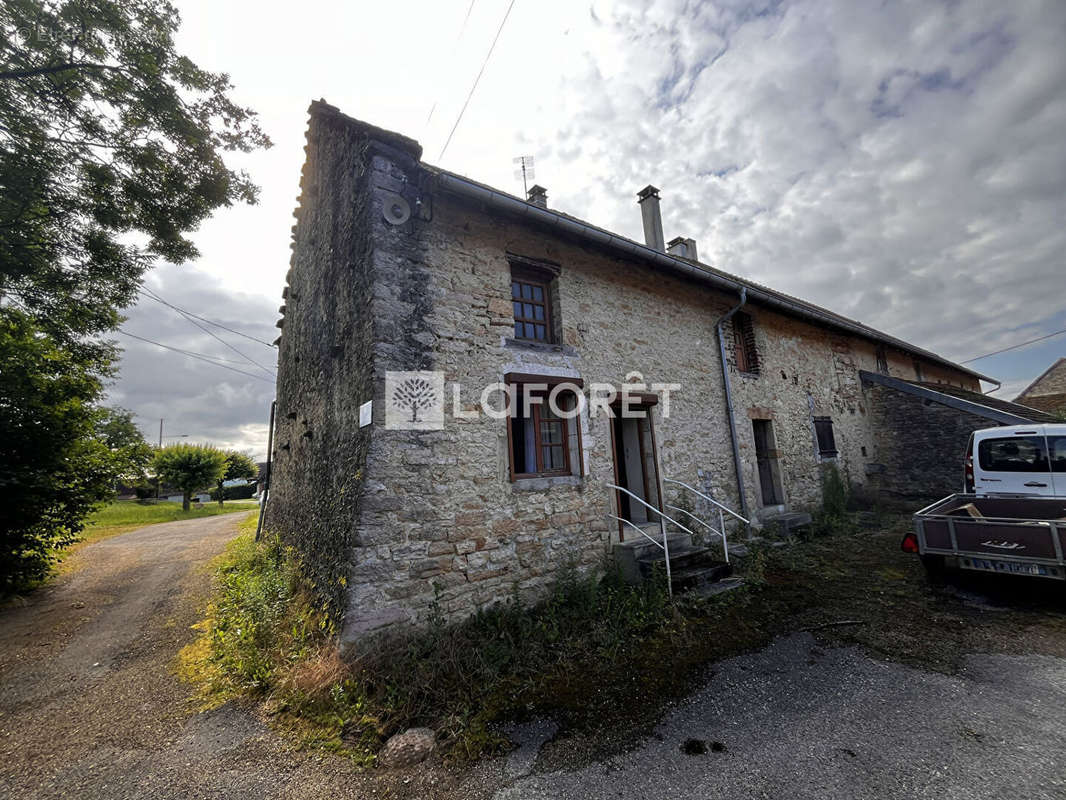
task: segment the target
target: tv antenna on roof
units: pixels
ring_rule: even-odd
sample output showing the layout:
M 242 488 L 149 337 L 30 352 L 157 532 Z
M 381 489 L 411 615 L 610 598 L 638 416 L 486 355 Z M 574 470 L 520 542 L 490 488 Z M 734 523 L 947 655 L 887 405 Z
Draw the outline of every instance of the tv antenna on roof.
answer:
M 520 177 L 523 181 L 524 196 L 528 196 L 528 180 L 535 177 L 534 168 L 534 156 L 521 156 L 513 159 L 514 164 L 519 165 L 515 170 L 515 179 Z

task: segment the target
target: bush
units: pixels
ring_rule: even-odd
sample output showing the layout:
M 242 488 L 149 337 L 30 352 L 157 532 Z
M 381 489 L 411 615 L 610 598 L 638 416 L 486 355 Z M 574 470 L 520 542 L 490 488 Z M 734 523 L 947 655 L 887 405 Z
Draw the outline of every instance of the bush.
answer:
M 854 532 L 856 526 L 853 517 L 848 511 L 850 496 L 848 485 L 834 463 L 824 467 L 822 474 L 822 507 L 813 514 L 812 529 L 816 535 L 833 535 Z
M 223 500 L 237 500 L 250 499 L 254 497 L 256 488 L 255 484 L 239 485 L 213 488 L 210 493 L 210 499 L 218 501 L 220 493 Z
M 156 497 L 156 487 L 147 483 L 140 483 L 134 487 L 135 497 L 139 500 L 144 500 Z

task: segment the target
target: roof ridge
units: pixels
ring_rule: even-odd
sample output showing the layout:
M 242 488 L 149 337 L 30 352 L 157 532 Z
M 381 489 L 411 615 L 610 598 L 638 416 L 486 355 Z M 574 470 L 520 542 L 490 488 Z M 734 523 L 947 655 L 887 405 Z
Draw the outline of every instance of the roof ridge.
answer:
M 1016 400 L 1020 399 L 1026 395 L 1038 384 L 1058 367 L 1066 362 L 1066 357 L 1060 357 L 1047 368 L 1020 393 L 1016 396 Z M 1048 394 L 1055 394 L 1055 392 L 1051 392 Z

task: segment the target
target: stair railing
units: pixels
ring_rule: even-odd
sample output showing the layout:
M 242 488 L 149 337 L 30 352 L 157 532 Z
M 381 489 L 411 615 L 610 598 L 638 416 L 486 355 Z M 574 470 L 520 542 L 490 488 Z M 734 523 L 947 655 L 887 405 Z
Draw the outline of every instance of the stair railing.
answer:
M 663 550 L 666 569 L 667 584 L 669 593 L 672 598 L 672 579 L 669 552 L 669 544 L 665 526 L 660 526 L 664 537 L 661 543 L 631 521 L 615 515 L 611 514 L 610 517 L 628 525 L 654 544 Z M 695 536 L 694 532 L 676 520 L 667 515 L 630 491 L 620 486 L 607 483 L 608 488 L 622 492 L 645 507 L 645 508 L 689 534 Z
M 729 508 L 688 484 L 674 479 L 663 478 L 663 482 L 678 485 L 690 491 L 711 504 L 716 508 L 719 525 L 717 529 L 705 521 L 688 511 L 673 505 L 666 505 L 671 509 L 685 514 L 701 524 L 715 535 L 720 536 L 722 542 L 724 559 L 728 564 L 729 558 L 727 536 L 725 530 L 724 515 L 727 513 L 746 525 L 750 525 L 750 521 L 746 519 Z

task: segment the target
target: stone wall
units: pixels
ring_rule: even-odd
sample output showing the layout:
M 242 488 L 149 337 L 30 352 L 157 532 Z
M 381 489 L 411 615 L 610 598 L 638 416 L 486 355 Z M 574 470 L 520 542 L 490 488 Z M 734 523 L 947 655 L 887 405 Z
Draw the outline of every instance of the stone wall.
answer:
M 370 311 L 373 298 L 372 241 L 369 219 L 368 167 L 375 145 L 364 131 L 353 128 L 339 116 L 322 109 L 311 115 L 297 212 L 279 352 L 276 423 L 270 495 L 264 525 L 300 552 L 309 576 L 337 619 L 348 609 L 347 585 L 352 571 L 352 545 L 358 541 L 359 501 L 373 428 L 359 428 L 358 403 L 371 399 L 374 385 L 373 364 L 376 320 Z
M 868 487 L 884 499 L 917 508 L 924 503 L 964 489 L 964 463 L 969 435 L 975 430 L 997 426 L 995 421 L 869 381 L 864 386 L 864 394 L 872 424 L 873 449 L 866 467 Z
M 436 190 L 433 172 L 418 164 L 411 147 L 395 141 L 382 144 L 372 129 L 323 111 L 312 123 L 279 372 L 277 460 L 268 524 L 298 546 L 333 593 L 342 584 L 346 643 L 384 626 L 422 619 L 437 605 L 455 617 L 516 594 L 535 599 L 566 569 L 599 568 L 619 534 L 612 483 L 615 479 L 610 420 L 585 413 L 580 420 L 580 468 L 574 476 L 511 482 L 506 421 L 475 413 L 466 419 L 452 416 L 452 390 L 464 415 L 479 411 L 481 388 L 511 373 L 558 376 L 617 385 L 634 372 L 646 383 L 679 384 L 666 417 L 662 401 L 651 411 L 662 476 L 686 481 L 737 509 L 739 502 L 727 421 L 715 323 L 739 298 L 498 214 Z M 769 514 L 760 504 L 751 419 L 771 419 L 786 506 L 809 509 L 820 501 L 820 474 L 827 460 L 837 463 L 855 485 L 867 481 L 867 466 L 887 454 L 857 372 L 878 370 L 876 344 L 750 304 L 761 369 L 756 377 L 736 371 L 731 325 L 725 327 L 746 493 L 753 514 Z M 556 345 L 514 342 L 509 255 L 555 264 Z M 385 427 L 384 373 L 391 370 L 442 370 L 448 399 L 443 430 L 390 430 Z M 890 349 L 885 354 L 889 374 L 906 379 L 945 380 L 971 388 L 974 379 Z M 831 417 L 839 454 L 829 460 L 819 455 L 813 418 Z M 373 426 L 358 429 L 358 405 L 373 397 Z M 407 207 L 410 217 L 401 222 L 389 209 Z M 679 496 L 667 486 L 668 502 Z

